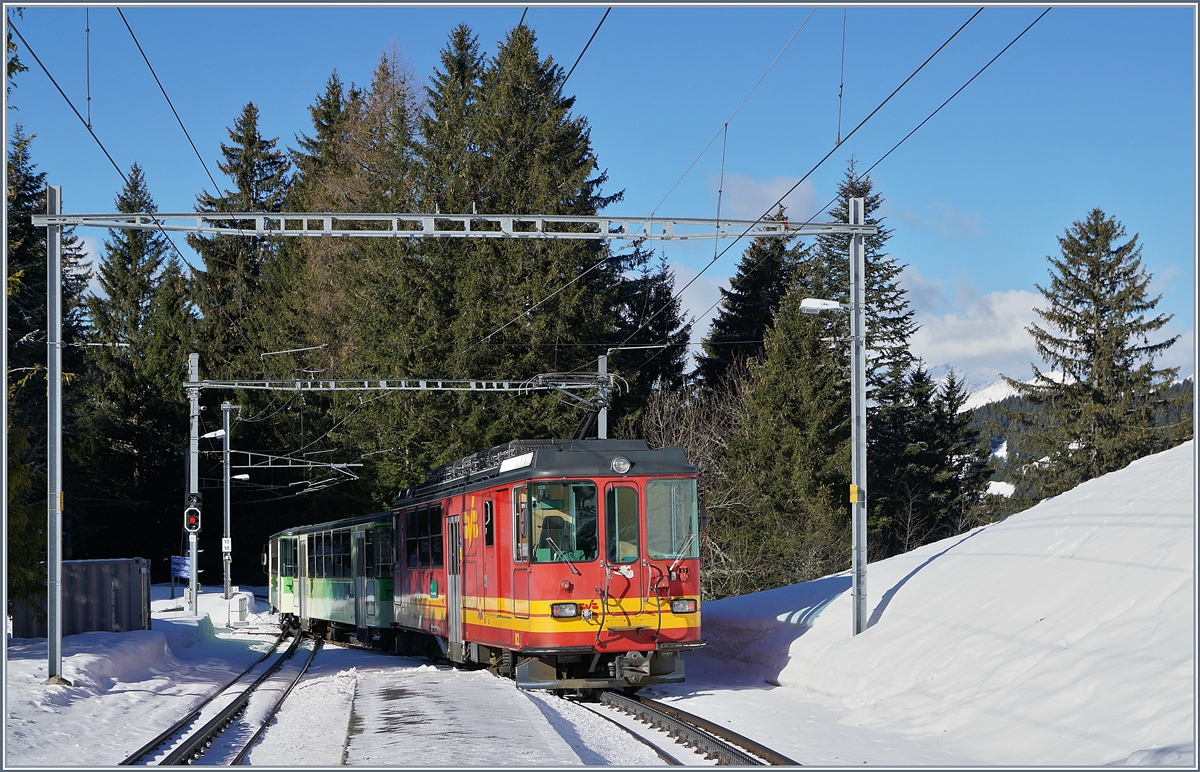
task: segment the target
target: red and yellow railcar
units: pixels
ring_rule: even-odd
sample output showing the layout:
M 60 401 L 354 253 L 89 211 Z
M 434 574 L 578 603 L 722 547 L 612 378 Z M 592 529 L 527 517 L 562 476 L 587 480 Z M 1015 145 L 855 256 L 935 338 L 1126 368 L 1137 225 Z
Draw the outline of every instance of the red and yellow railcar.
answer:
M 682 682 L 685 673 L 680 653 L 703 645 L 700 629 L 700 515 L 695 470 L 679 447 L 650 450 L 643 441 L 593 440 L 514 441 L 428 472 L 425 484 L 402 491 L 391 512 L 395 554 L 393 628 L 381 637 L 398 642 L 415 633 L 430 636 L 451 661 L 481 663 L 529 688 L 596 689 Z

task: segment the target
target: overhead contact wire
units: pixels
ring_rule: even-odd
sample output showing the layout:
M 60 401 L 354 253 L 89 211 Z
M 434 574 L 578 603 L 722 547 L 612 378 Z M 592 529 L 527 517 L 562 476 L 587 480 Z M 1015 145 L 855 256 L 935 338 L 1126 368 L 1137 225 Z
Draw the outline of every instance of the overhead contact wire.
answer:
M 673 299 L 680 297 L 684 291 L 702 275 L 722 256 L 743 239 L 764 219 L 821 166 L 839 147 L 835 146 L 773 204 L 691 279 L 674 295 Z M 983 8 L 980 8 L 961 26 L 911 74 L 848 134 L 845 139 L 849 139 L 875 115 L 959 34 L 982 12 Z M 626 338 L 621 345 L 627 342 L 667 308 L 665 304 Z M 805 224 L 813 222 L 811 217 Z
M 999 52 L 974 74 L 957 90 L 890 149 L 867 169 L 855 177 L 855 181 L 860 181 L 865 177 L 946 106 L 1008 50 L 1052 9 L 1047 8 Z M 820 208 L 806 224 L 837 202 L 836 196 Z M 696 318 L 701 318 L 713 310 L 721 301 L 719 300 Z

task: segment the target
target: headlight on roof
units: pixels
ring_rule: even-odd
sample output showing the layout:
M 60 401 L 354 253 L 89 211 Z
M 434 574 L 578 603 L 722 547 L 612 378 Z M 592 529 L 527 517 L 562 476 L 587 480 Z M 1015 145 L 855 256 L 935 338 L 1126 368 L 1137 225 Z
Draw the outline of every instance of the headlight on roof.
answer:
M 632 466 L 632 464 L 629 459 L 623 456 L 616 456 L 611 463 L 611 468 L 618 474 L 624 475 L 624 474 L 628 473 Z

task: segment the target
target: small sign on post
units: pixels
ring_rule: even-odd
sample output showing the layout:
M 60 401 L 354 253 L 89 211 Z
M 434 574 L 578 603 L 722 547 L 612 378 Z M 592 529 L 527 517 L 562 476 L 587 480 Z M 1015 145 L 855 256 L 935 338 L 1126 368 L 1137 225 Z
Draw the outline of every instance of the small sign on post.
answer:
M 190 562 L 187 556 L 171 556 L 171 571 L 173 577 L 184 578 L 189 578 L 190 574 Z
M 222 549 L 221 547 L 223 553 L 231 553 L 232 550 L 231 545 L 231 537 L 223 537 L 222 540 Z

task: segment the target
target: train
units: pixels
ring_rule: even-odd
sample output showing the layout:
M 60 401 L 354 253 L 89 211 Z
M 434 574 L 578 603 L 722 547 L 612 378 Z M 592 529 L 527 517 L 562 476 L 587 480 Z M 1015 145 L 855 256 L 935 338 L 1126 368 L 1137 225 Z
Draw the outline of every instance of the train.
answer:
M 422 484 L 401 490 L 390 511 L 286 529 L 271 536 L 263 554 L 271 605 L 281 622 L 327 638 L 375 646 L 394 653 L 424 653 L 515 679 L 519 688 L 582 692 L 684 682 L 684 652 L 701 647 L 700 544 L 705 515 L 697 494 L 697 470 L 678 446 L 651 450 L 643 440 L 581 440 L 515 440 L 428 471 Z

